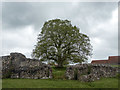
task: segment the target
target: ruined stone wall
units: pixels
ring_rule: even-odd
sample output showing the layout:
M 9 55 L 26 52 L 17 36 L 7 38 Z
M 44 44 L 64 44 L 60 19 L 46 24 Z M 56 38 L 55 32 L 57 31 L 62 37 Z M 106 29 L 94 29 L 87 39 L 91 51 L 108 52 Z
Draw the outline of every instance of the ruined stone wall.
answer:
M 96 64 L 80 64 L 76 65 L 67 67 L 66 72 L 65 74 L 67 79 L 74 80 L 79 80 L 85 82 L 89 82 L 93 81 L 98 80 L 102 77 L 115 77 L 116 76 L 118 72 L 118 68 L 114 67 L 109 66 L 111 65 Z
M 19 53 L 11 53 L 11 54 L 7 56 L 3 56 L 2 59 L 2 78 L 24 78 L 39 79 L 43 79 L 52 78 L 52 71 L 51 67 L 45 64 L 40 61 L 39 60 L 26 58 L 23 54 Z
M 2 60 L 0 56 L 0 80 L 2 77 Z

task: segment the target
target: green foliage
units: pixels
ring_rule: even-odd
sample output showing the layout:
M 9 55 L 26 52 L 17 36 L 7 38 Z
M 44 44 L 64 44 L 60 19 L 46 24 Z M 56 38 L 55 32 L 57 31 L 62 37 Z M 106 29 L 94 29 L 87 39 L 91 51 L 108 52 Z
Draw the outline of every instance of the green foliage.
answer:
M 37 58 L 41 60 L 42 61 L 47 61 L 54 60 L 58 65 L 58 67 L 62 67 L 64 63 L 64 65 L 68 64 L 69 62 L 73 62 L 77 63 L 78 62 L 82 62 L 87 60 L 90 55 L 91 57 L 91 52 L 92 50 L 89 37 L 87 35 L 80 33 L 80 31 L 78 27 L 74 26 L 72 26 L 71 22 L 67 20 L 53 19 L 55 20 L 50 20 L 44 23 L 41 33 L 38 35 L 37 44 L 36 44 L 34 49 L 33 50 L 32 56 L 33 58 Z
M 4 73 L 3 78 L 10 78 L 12 73 L 14 70 L 14 66 L 10 66 L 9 69 L 7 69 Z
M 118 73 L 115 78 L 116 78 L 120 79 L 120 73 Z
M 10 78 L 11 76 L 11 71 L 8 70 L 7 73 L 2 77 L 5 78 Z
M 89 65 L 88 69 L 88 73 L 86 74 L 90 74 L 91 72 L 91 67 Z
M 77 77 L 78 73 L 77 75 L 77 69 L 75 69 L 74 72 L 74 79 L 77 80 L 78 76 Z

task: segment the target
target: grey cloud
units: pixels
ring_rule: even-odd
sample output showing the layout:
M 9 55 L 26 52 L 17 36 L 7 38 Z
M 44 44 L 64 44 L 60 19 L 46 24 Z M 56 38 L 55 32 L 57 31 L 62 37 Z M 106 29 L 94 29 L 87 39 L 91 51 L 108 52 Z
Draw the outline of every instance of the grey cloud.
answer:
M 13 3 L 3 3 L 3 11 L 2 9 L 3 13 L 2 11 L 3 17 L 2 16 L 3 20 L 3 29 L 6 28 L 16 28 L 25 27 L 27 25 L 34 25 L 38 24 L 40 22 L 42 21 L 40 20 L 39 21 L 38 23 L 38 20 L 40 16 L 40 19 L 43 19 L 46 14 L 47 13 L 42 12 L 44 11 L 38 8 L 34 8 L 34 6 L 33 6 L 29 3 L 19 3 L 15 2 Z
M 57 3 L 53 3 L 45 2 L 47 3 L 39 2 L 40 3 L 34 2 L 24 2 L 20 3 L 16 2 L 12 3 L 13 2 L 7 2 L 3 3 L 2 13 L 3 15 L 3 28 L 15 28 L 21 27 L 27 25 L 34 25 L 36 29 L 37 28 L 40 28 L 45 21 L 52 18 L 62 18 L 69 19 L 73 22 L 76 22 L 77 24 L 79 23 L 74 20 L 79 19 L 81 27 L 87 26 L 89 24 L 87 24 L 89 20 L 87 19 L 92 18 L 97 19 L 95 23 L 101 21 L 109 19 L 111 16 L 110 12 L 115 8 L 115 4 L 113 3 L 97 3 L 99 2 L 93 3 L 79 3 L 75 6 L 72 5 L 72 3 L 61 3 L 55 2 Z
M 73 15 L 71 19 L 73 20 L 74 24 L 78 25 L 83 31 L 84 32 L 92 32 L 88 29 L 95 26 L 96 26 L 100 23 L 103 22 L 103 23 L 108 20 L 112 17 L 111 14 L 113 12 L 110 12 L 114 10 L 118 7 L 117 6 L 116 4 L 118 3 L 107 3 L 101 2 L 97 2 L 95 3 L 79 3 L 81 4 L 77 6 L 73 11 L 73 13 L 72 11 Z M 77 10 L 74 10 L 76 9 L 77 7 Z
M 35 28 L 39 29 L 37 28 L 41 28 L 41 27 L 46 20 L 51 19 L 54 14 L 58 14 L 56 12 L 58 11 L 60 14 L 59 10 L 54 10 L 54 8 L 58 7 L 56 8 L 61 9 L 61 6 L 65 6 L 64 2 L 63 4 L 61 3 L 62 4 L 56 3 L 38 3 L 34 2 L 36 3 L 32 2 L 28 3 L 27 2 L 21 3 L 16 2 L 12 3 L 4 2 L 6 3 L 3 3 L 2 14 L 3 18 L 2 16 L 3 20 L 3 29 L 10 28 L 16 28 L 23 27 L 27 25 L 34 25 L 35 27 Z
M 64 2 L 63 3 L 57 2 L 45 2 L 47 3 L 42 2 L 36 3 L 38 2 L 26 2 L 21 3 L 15 2 L 5 2 L 4 4 L 3 2 L 2 12 L 3 30 L 4 31 L 9 32 L 17 30 L 20 30 L 27 26 L 31 25 L 34 26 L 34 32 L 39 32 L 42 26 L 46 20 L 49 20 L 54 18 L 67 19 L 71 21 L 73 25 L 74 25 L 78 26 L 81 30 L 81 32 L 86 34 L 91 38 L 98 38 L 104 41 L 100 47 L 95 48 L 94 52 L 93 53 L 93 58 L 98 58 L 107 57 L 108 55 L 112 55 L 115 53 L 116 55 L 117 46 L 115 45 L 117 42 L 117 37 L 116 33 L 113 33 L 113 35 L 107 31 L 105 30 L 107 29 L 111 28 L 110 27 L 99 29 L 95 27 L 99 25 L 99 24 L 104 23 L 108 21 L 112 18 L 112 11 L 114 11 L 117 7 L 117 3 L 105 2 L 87 2 L 81 3 L 81 2 L 76 4 Z M 4 42 L 4 48 L 11 48 L 18 47 L 23 48 L 27 47 L 18 42 L 13 38 L 14 42 L 12 44 L 9 40 L 4 39 L 6 36 L 6 34 L 4 38 L 3 37 Z M 28 49 L 32 50 L 34 48 L 30 48 L 33 47 L 30 45 Z M 95 29 L 96 33 L 95 32 L 93 33 L 94 30 L 92 29 Z M 103 53 L 104 48 L 106 51 Z M 28 42 L 30 43 L 28 44 L 34 44 L 32 43 Z M 29 54 L 26 51 L 27 55 Z M 108 33 L 109 35 L 106 34 Z

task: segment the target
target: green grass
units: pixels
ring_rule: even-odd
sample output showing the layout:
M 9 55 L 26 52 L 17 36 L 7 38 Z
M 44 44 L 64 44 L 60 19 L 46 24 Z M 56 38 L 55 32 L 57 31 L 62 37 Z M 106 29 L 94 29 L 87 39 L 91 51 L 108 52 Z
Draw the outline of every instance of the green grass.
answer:
M 66 68 L 65 67 L 63 68 L 58 68 L 52 67 L 53 73 L 53 79 L 36 79 L 38 80 L 32 79 L 3 79 L 2 83 L 2 87 L 5 88 L 118 88 L 118 79 L 116 78 L 103 78 L 97 81 L 93 82 L 81 82 L 77 80 L 66 80 L 65 77 L 65 72 Z
M 0 79 L 0 90 L 2 87 L 2 79 Z
M 120 65 L 110 65 L 113 67 L 120 67 Z
M 56 79 L 65 79 L 65 73 L 66 67 L 60 68 L 52 67 L 53 73 L 53 78 Z
M 75 80 L 65 80 L 57 79 L 53 79 L 49 80 L 51 79 L 46 80 L 40 79 L 34 80 L 36 79 L 3 79 L 2 86 L 4 88 L 117 88 L 118 86 L 118 79 L 116 78 L 103 78 L 103 79 L 93 82 L 89 83 L 91 82 L 85 82 L 87 83 L 83 82 L 82 82 Z

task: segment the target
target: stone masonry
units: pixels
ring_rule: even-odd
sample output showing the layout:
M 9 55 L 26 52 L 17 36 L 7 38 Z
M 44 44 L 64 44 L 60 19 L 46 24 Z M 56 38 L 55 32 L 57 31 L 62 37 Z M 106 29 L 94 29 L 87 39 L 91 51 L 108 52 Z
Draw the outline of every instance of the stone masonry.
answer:
M 93 81 L 98 80 L 103 77 L 115 77 L 116 76 L 118 72 L 118 68 L 114 67 L 109 66 L 111 65 L 96 64 L 80 64 L 76 65 L 67 67 L 65 74 L 66 78 L 72 80 L 79 80 L 85 82 L 89 82 Z
M 26 58 L 23 54 L 19 53 L 10 53 L 10 55 L 6 56 L 2 56 L 2 78 L 23 78 L 38 79 L 45 79 L 52 78 L 52 70 L 50 66 L 45 64 L 40 61 L 39 60 Z

